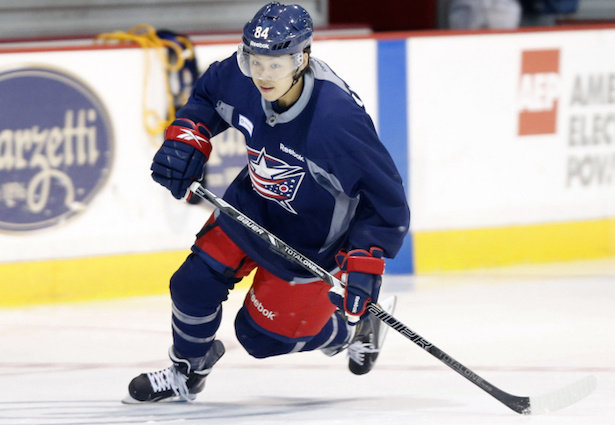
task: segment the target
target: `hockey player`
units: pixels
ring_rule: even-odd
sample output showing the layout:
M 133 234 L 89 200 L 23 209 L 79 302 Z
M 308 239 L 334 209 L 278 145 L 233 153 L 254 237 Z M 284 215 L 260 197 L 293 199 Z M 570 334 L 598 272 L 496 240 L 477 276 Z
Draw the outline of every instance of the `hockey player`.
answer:
M 151 176 L 179 199 L 185 198 L 189 185 L 200 178 L 212 147 L 208 139 L 232 126 L 244 134 L 247 147 L 247 165 L 227 189 L 223 199 L 309 258 L 346 281 L 345 297 L 329 293 L 329 286 L 268 249 L 266 243 L 233 220 L 216 211 L 197 235 L 191 254 L 171 278 L 173 346 L 169 350 L 172 366 L 163 370 L 140 375 L 131 381 L 126 402 L 154 402 L 167 399 L 193 400 L 204 387 L 206 377 L 224 353 L 224 345 L 215 337 L 222 318 L 222 303 L 239 280 L 256 268 L 253 283 L 235 320 L 236 337 L 250 355 L 260 358 L 318 349 L 331 356 L 347 349 L 350 355 L 349 366 L 353 374 L 366 374 L 374 365 L 381 343 L 381 322 L 366 312 L 367 302 L 378 300 L 385 259 L 396 256 L 409 227 L 409 213 L 402 180 L 391 158 L 377 136 L 374 126 L 357 95 L 323 62 L 310 56 L 313 30 L 311 17 L 302 7 L 273 2 L 261 8 L 245 26 L 239 50 L 224 61 L 213 63 L 199 79 L 189 100 L 166 131 L 164 143 L 154 157 Z

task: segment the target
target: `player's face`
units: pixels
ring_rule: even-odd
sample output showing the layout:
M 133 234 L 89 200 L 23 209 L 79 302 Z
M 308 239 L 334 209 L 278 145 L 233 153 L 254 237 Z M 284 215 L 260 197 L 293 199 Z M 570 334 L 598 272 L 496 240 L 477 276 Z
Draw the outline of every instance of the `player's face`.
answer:
M 276 56 L 250 55 L 250 74 L 255 85 L 263 97 L 269 102 L 280 101 L 283 96 L 285 98 L 295 96 L 294 90 L 290 90 L 293 85 L 293 78 L 298 70 L 296 64 L 291 55 Z M 282 99 L 287 100 L 291 103 L 297 99 Z M 305 62 L 300 68 L 307 66 Z
M 250 74 L 253 79 L 271 82 L 281 81 L 293 77 L 297 67 L 291 55 L 273 56 L 258 55 L 252 54 L 249 61 Z
M 291 88 L 293 81 L 292 75 L 284 79 L 275 81 L 266 80 L 260 79 L 253 77 L 253 81 L 255 85 L 265 100 L 272 102 L 277 101 L 287 93 Z

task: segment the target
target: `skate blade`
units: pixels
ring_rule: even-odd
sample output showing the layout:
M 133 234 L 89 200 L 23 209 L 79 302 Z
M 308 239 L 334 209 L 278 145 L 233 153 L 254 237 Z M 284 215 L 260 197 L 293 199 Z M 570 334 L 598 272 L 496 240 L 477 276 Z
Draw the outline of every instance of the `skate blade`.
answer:
M 139 401 L 130 396 L 130 394 L 126 394 L 121 400 L 121 403 L 124 404 L 140 404 L 145 403 L 140 401 Z
M 129 405 L 142 404 L 148 404 L 183 403 L 189 403 L 193 400 L 187 400 L 176 396 L 163 399 L 155 401 L 140 401 L 133 398 L 130 394 L 126 394 L 124 398 L 121 399 L 121 403 Z

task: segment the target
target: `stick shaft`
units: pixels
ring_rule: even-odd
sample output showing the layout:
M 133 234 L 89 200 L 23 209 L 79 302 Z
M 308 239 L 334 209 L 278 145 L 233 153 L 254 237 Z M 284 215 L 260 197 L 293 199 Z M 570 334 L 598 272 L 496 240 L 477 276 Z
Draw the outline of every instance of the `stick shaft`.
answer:
M 521 397 L 506 393 L 484 379 L 415 332 L 374 303 L 369 303 L 366 309 L 380 320 L 426 351 L 459 374 L 502 403 L 518 413 L 527 414 L 531 413 L 530 397 Z M 303 267 L 314 275 L 332 286 L 337 293 L 344 294 L 343 283 L 326 270 L 294 249 L 254 221 L 204 187 L 200 183 L 196 182 L 191 185 L 190 190 L 197 195 L 210 202 L 222 212 L 241 224 L 257 236 L 269 243 L 270 247 L 282 257 Z

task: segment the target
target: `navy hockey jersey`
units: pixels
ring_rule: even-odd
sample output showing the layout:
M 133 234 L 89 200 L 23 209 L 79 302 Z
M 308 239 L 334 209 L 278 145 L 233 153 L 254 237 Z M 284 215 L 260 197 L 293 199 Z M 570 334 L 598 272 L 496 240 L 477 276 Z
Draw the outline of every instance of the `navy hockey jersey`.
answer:
M 243 132 L 247 147 L 247 165 L 226 190 L 224 199 L 294 248 L 328 270 L 335 270 L 335 254 L 341 249 L 381 247 L 387 257 L 395 257 L 409 228 L 409 211 L 401 178 L 389 154 L 378 138 L 372 122 L 358 98 L 338 76 L 322 61 L 312 58 L 304 78 L 304 88 L 298 101 L 282 113 L 276 112 L 275 105 L 263 99 L 251 79 L 240 73 L 235 54 L 225 60 L 213 63 L 197 81 L 190 100 L 176 115 L 206 124 L 215 136 L 231 126 Z M 297 282 L 315 280 L 308 271 L 283 259 L 268 248 L 265 242 L 222 213 L 216 217 L 220 226 L 246 254 L 261 266 L 283 279 Z

